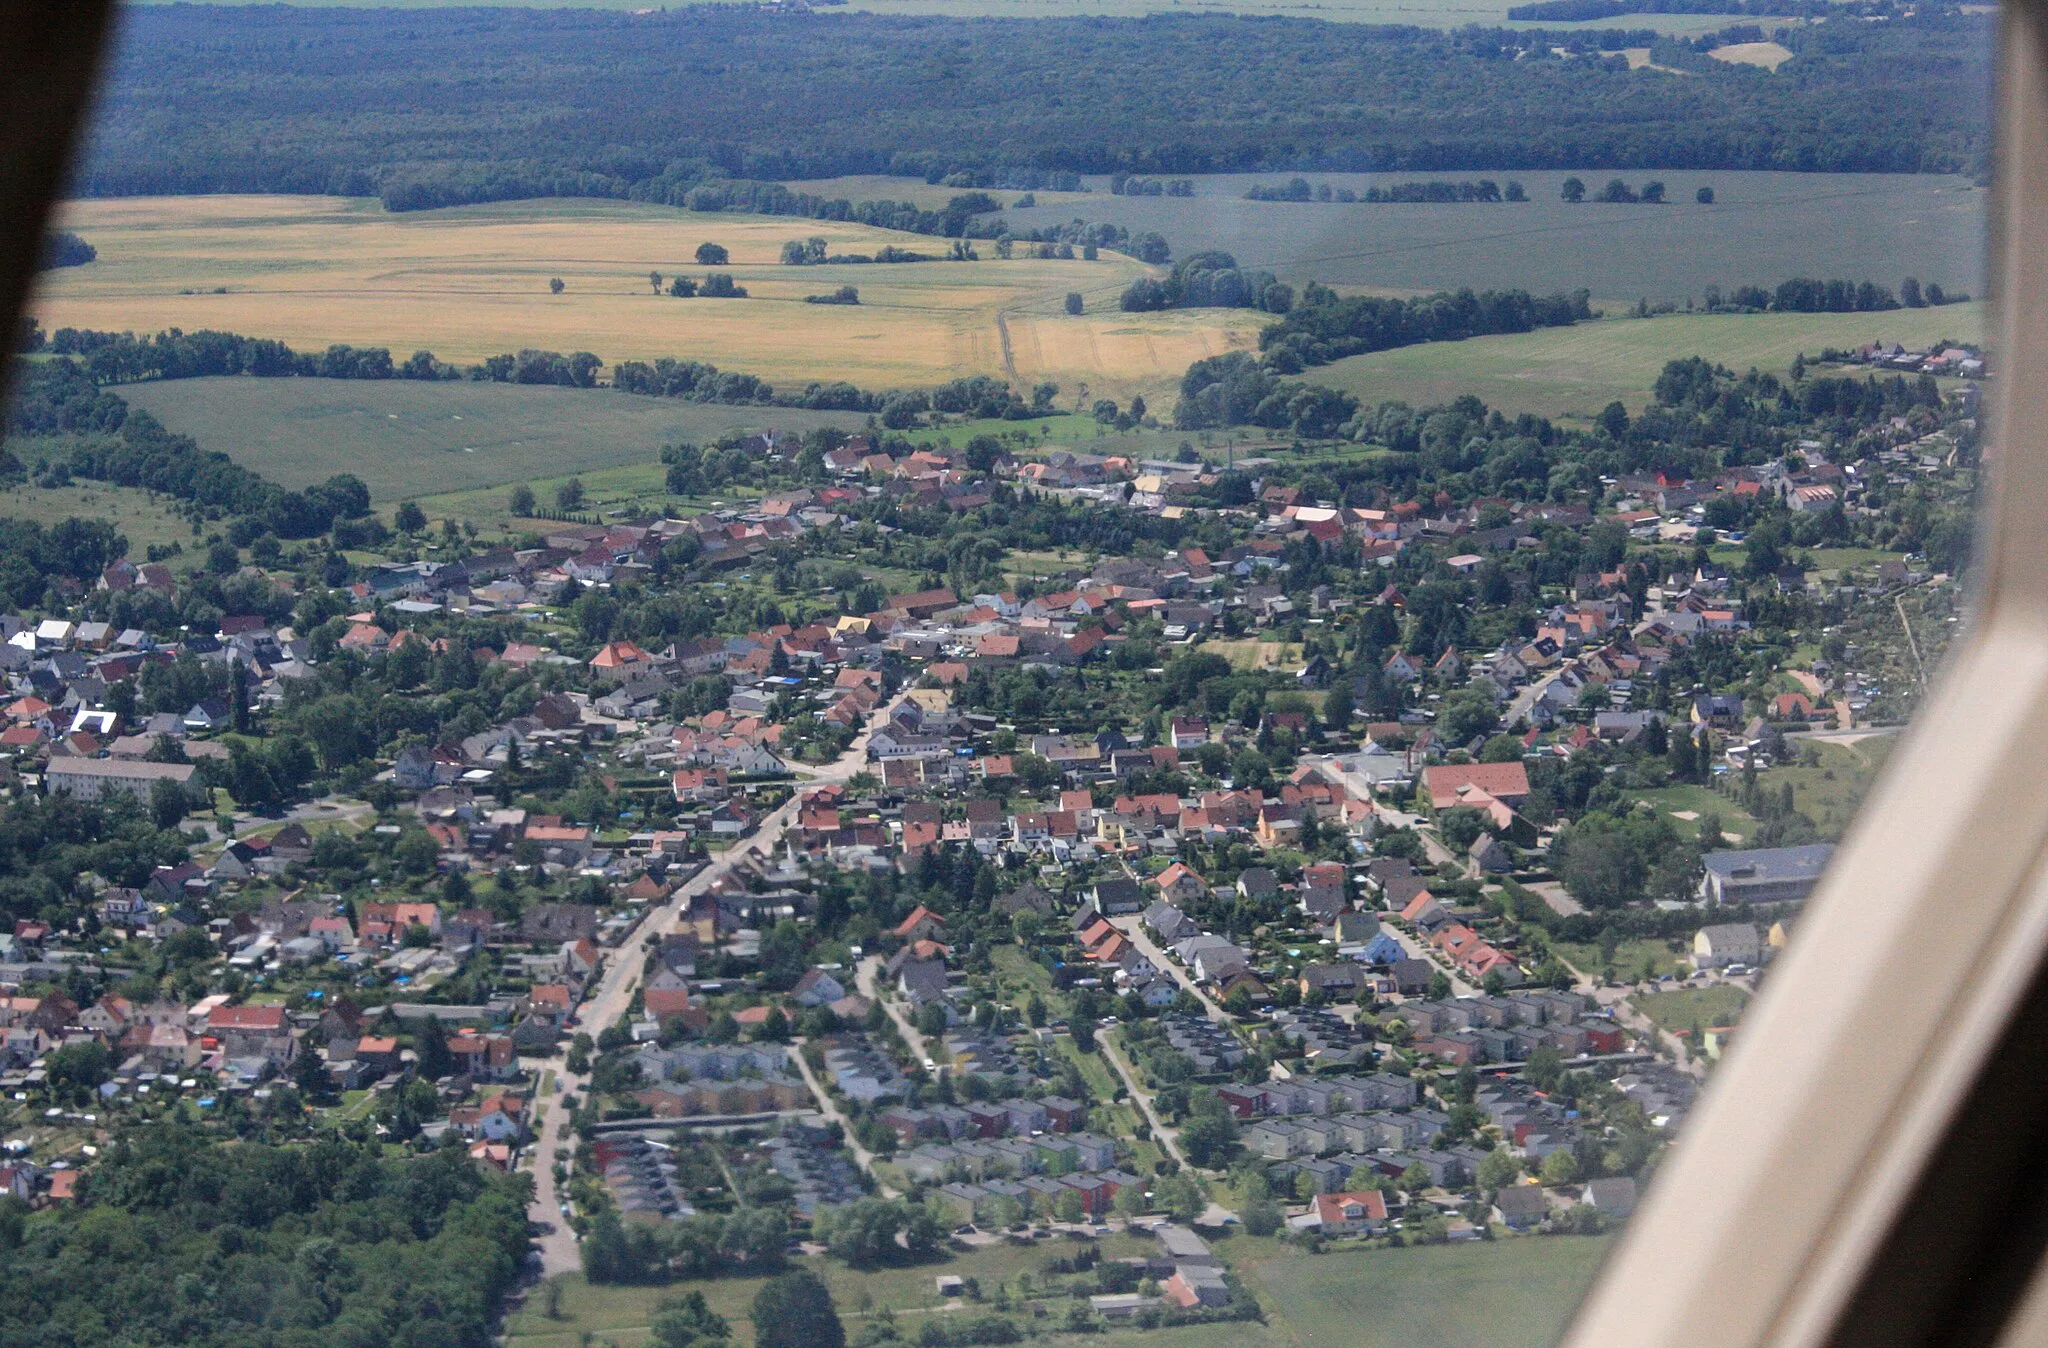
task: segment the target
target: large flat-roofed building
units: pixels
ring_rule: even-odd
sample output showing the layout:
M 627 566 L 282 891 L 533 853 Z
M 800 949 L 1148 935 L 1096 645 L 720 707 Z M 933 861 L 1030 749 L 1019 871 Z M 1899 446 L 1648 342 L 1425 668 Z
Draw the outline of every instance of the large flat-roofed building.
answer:
M 190 792 L 195 768 L 191 765 L 112 759 L 58 758 L 50 761 L 45 771 L 45 788 L 51 792 L 65 792 L 85 801 L 98 801 L 117 793 L 126 794 L 146 804 L 157 782 L 168 781 Z
M 1702 902 L 1713 904 L 1779 903 L 1802 900 L 1811 893 L 1834 850 L 1834 844 L 1814 844 L 1781 848 L 1709 852 L 1703 858 L 1704 872 L 1698 893 Z

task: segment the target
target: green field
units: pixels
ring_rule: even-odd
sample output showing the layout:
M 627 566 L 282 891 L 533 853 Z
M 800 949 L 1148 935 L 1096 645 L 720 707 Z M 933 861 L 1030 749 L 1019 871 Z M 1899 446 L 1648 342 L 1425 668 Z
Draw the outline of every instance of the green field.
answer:
M 655 465 L 665 443 L 709 441 L 729 430 L 775 426 L 798 431 L 832 423 L 854 430 L 866 421 L 860 414 L 698 404 L 594 390 L 468 382 L 350 381 L 230 377 L 124 385 L 119 394 L 175 429 L 288 487 L 304 486 L 345 470 L 361 476 L 378 502 L 537 480 L 545 482 L 597 469 Z
M 1353 357 L 1310 371 L 1305 378 L 1350 392 L 1368 403 L 1397 398 L 1418 406 L 1440 403 L 1469 392 L 1501 411 L 1588 418 L 1615 399 L 1637 410 L 1649 401 L 1655 380 L 1667 360 L 1697 355 L 1740 372 L 1755 368 L 1782 375 L 1798 353 L 1816 356 L 1825 348 L 1847 349 L 1878 340 L 1916 345 L 1942 339 L 1979 341 L 1984 320 L 1982 303 L 1853 315 L 1849 314 L 1668 315 L 1647 320 L 1613 319 L 1527 333 L 1419 345 Z
M 0 517 L 32 520 L 49 526 L 69 517 L 110 521 L 128 542 L 128 557 L 138 562 L 145 559 L 149 546 L 180 543 L 186 551 L 166 562 L 179 575 L 205 559 L 205 547 L 186 519 L 168 507 L 176 502 L 154 498 L 143 490 L 90 484 L 60 488 L 42 488 L 30 484 L 0 491 Z
M 503 1342 L 510 1348 L 576 1348 L 587 1332 L 600 1336 L 596 1341 L 631 1347 L 649 1342 L 647 1327 L 664 1297 L 700 1290 L 713 1310 L 729 1319 L 734 1330 L 734 1348 L 750 1348 L 754 1338 L 748 1310 L 764 1279 L 736 1278 L 680 1283 L 667 1287 L 591 1286 L 579 1274 L 563 1277 L 562 1318 L 550 1321 L 544 1313 L 545 1301 L 539 1290 L 529 1296 L 526 1306 L 509 1316 Z M 895 1313 L 908 1341 L 915 1343 L 922 1310 L 940 1305 L 933 1279 L 942 1274 L 977 1278 L 986 1295 L 1025 1272 L 1039 1278 L 1043 1262 L 1072 1248 L 1065 1240 L 1048 1240 L 1025 1248 L 1003 1244 L 979 1248 L 941 1262 L 914 1267 L 856 1271 L 834 1260 L 817 1258 L 794 1260 L 823 1276 L 852 1338 L 858 1331 L 864 1294 L 875 1312 L 887 1308 Z M 1104 1256 L 1112 1258 L 1151 1253 L 1158 1247 L 1150 1238 L 1113 1235 L 1099 1239 Z
M 1284 280 L 1393 291 L 1517 287 L 1540 293 L 1586 287 L 1598 303 L 1696 299 L 1708 285 L 1768 284 L 1797 275 L 1873 280 L 1894 288 L 1908 274 L 1958 292 L 1981 293 L 1988 195 L 1961 176 L 1581 169 L 1575 174 L 1595 190 L 1616 175 L 1634 185 L 1661 179 L 1674 200 L 1670 205 L 1566 204 L 1559 194 L 1566 171 L 1473 170 L 1431 172 L 1302 174 L 1313 184 L 1354 189 L 1416 179 L 1521 180 L 1531 199 L 1521 204 L 1363 204 L 1256 202 L 1242 199 L 1250 184 L 1282 182 L 1293 174 L 1211 175 L 1194 179 L 1194 197 L 1108 196 L 1105 179 L 1089 179 L 1091 195 L 1040 194 L 1036 215 L 1057 220 L 1075 216 L 1163 234 L 1181 257 L 1209 247 L 1230 251 L 1243 266 L 1270 267 Z M 1700 185 L 1715 189 L 1713 205 L 1694 203 Z M 1028 223 L 1035 211 L 1012 211 L 1007 218 Z
M 1681 989 L 1638 995 L 1632 999 L 1635 1006 L 1665 1031 L 1688 1034 L 1695 1024 L 1704 1030 L 1732 1024 L 1748 1001 L 1750 995 L 1741 988 L 1728 984 L 1716 984 L 1706 987 Z
M 1652 939 L 1641 939 L 1617 943 L 1613 960 L 1615 977 L 1623 981 L 1641 976 L 1647 960 L 1652 977 L 1674 972 L 1679 958 L 1666 942 Z M 1551 947 L 1556 954 L 1582 973 L 1596 980 L 1602 976 L 1605 967 L 1599 945 L 1554 942 Z
M 1675 817 L 1680 814 L 1703 816 L 1711 813 L 1720 816 L 1723 836 L 1739 841 L 1748 838 L 1756 827 L 1756 821 L 1732 799 L 1704 786 L 1678 785 L 1634 793 L 1636 799 L 1647 802 L 1660 813 L 1669 817 L 1674 828 L 1684 837 L 1691 838 L 1698 836 L 1698 817 L 1690 819 Z
M 1790 781 L 1794 792 L 1795 809 L 1812 819 L 1824 837 L 1838 838 L 1849 823 L 1899 739 L 1896 734 L 1877 734 L 1848 743 L 1814 740 L 1793 740 L 1802 753 L 1809 748 L 1819 757 L 1817 766 L 1786 766 L 1770 768 L 1759 775 L 1760 783 L 1778 789 Z
M 1343 1251 L 1312 1258 L 1275 1241 L 1239 1236 L 1220 1244 L 1219 1251 L 1258 1297 L 1266 1311 L 1266 1323 L 1228 1324 L 1149 1332 L 1127 1329 L 1087 1337 L 1044 1333 L 1044 1341 L 1102 1348 L 1531 1348 L 1553 1342 L 1605 1253 L 1606 1240 L 1551 1237 L 1397 1250 Z M 735 1348 L 751 1348 L 748 1309 L 760 1279 L 727 1279 L 662 1288 L 591 1286 L 574 1274 L 562 1280 L 562 1318 L 548 1320 L 539 1290 L 508 1320 L 504 1342 L 510 1348 L 579 1348 L 586 1343 L 634 1348 L 650 1342 L 646 1327 L 662 1298 L 694 1289 L 733 1324 Z M 1061 1251 L 1061 1242 L 1040 1242 L 1038 1248 L 993 1247 L 920 1268 L 857 1273 L 827 1260 L 804 1260 L 827 1279 L 851 1340 L 860 1332 L 859 1297 L 893 1309 L 905 1340 L 914 1344 L 923 1315 L 912 1309 L 935 1304 L 932 1278 L 939 1273 L 978 1277 L 985 1293 Z M 1111 1236 L 1101 1242 L 1106 1257 L 1151 1252 L 1151 1242 Z
M 1607 1247 L 1606 1240 L 1550 1237 L 1436 1247 L 1332 1253 L 1310 1258 L 1279 1244 L 1238 1238 L 1222 1248 L 1269 1314 L 1263 1334 L 1248 1334 L 1239 1342 L 1324 1348 L 1534 1348 L 1554 1342 L 1591 1279 Z M 1271 1252 L 1249 1256 L 1249 1246 L 1268 1246 Z

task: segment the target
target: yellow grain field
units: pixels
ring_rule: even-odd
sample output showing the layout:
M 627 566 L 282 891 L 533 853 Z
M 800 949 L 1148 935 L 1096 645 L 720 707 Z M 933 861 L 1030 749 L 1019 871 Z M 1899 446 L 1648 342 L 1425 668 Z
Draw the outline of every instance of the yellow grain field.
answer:
M 1773 41 L 1728 44 L 1706 53 L 1711 57 L 1728 63 L 1754 65 L 1775 72 L 1778 67 L 1792 58 L 1793 53 L 1781 44 Z
M 594 351 L 608 362 L 669 356 L 706 360 L 784 385 L 839 378 L 872 388 L 928 386 L 970 373 L 1061 384 L 1063 404 L 1084 385 L 1099 396 L 1162 395 L 1194 359 L 1253 344 L 1259 322 L 1245 313 L 1123 315 L 1114 308 L 1119 292 L 1147 269 L 1132 259 L 1106 252 L 1098 262 L 995 258 L 985 242 L 980 262 L 792 268 L 778 262 L 784 241 L 821 235 L 834 253 L 872 253 L 885 244 L 936 254 L 946 241 L 841 223 L 743 215 L 707 215 L 630 203 L 549 200 L 390 215 L 372 200 L 311 197 L 214 196 L 80 201 L 67 206 L 61 223 L 97 246 L 99 262 L 45 275 L 35 311 L 46 327 L 226 329 L 315 349 L 334 342 L 390 347 L 399 359 L 419 348 L 465 363 L 522 347 Z M 649 271 L 703 277 L 694 249 L 709 240 L 730 250 L 728 270 L 752 295 L 748 300 L 678 299 L 652 292 Z M 857 285 L 859 306 L 810 306 L 804 296 Z M 1061 305 L 1070 290 L 1085 295 L 1087 314 L 1069 318 Z

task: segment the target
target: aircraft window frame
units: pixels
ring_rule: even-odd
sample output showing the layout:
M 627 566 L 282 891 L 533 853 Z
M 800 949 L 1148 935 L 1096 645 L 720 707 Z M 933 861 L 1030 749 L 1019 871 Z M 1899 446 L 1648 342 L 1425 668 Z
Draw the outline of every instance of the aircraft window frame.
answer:
M 1991 272 L 1998 355 L 1969 627 L 1803 916 L 1800 935 L 1745 1018 L 1743 1032 L 1565 1335 L 1572 1348 L 1995 1341 L 2048 1323 L 2048 1287 L 2028 1283 L 2048 1242 L 2048 1196 L 2034 1180 L 2048 1099 L 2041 1090 L 2048 941 L 2048 794 L 2038 767 L 2048 756 L 2048 333 L 2048 73 L 2048 2 L 2025 0 L 2002 12 Z

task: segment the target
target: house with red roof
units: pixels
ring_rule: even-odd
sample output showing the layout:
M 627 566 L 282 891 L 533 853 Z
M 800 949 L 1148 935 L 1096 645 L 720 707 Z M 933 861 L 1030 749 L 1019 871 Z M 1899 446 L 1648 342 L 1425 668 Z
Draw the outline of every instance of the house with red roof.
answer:
M 892 930 L 892 934 L 907 941 L 937 937 L 943 933 L 945 924 L 943 919 L 920 903 L 905 920 Z
M 1515 810 L 1523 804 L 1530 792 L 1525 766 L 1519 761 L 1500 763 L 1448 764 L 1427 767 L 1424 771 L 1424 785 L 1429 797 L 1432 810 L 1445 810 L 1466 803 L 1462 796 L 1475 789 Z
M 1326 1236 L 1376 1234 L 1387 1227 L 1388 1216 L 1384 1194 L 1377 1190 L 1317 1194 L 1307 1216 L 1314 1220 L 1301 1223 L 1320 1230 Z

